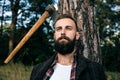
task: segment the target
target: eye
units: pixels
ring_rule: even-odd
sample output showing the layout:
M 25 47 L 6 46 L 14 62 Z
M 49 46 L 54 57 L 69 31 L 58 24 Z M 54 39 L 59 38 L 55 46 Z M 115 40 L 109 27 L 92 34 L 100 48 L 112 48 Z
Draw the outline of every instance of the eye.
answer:
M 66 29 L 68 30 L 72 30 L 72 27 L 71 26 L 67 26 Z
M 55 31 L 59 31 L 62 30 L 62 27 L 57 27 L 56 26 Z

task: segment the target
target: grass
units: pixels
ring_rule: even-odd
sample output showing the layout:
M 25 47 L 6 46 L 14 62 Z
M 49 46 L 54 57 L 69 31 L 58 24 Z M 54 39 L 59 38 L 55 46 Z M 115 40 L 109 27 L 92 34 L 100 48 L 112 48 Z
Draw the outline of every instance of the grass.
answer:
M 34 66 L 24 66 L 23 64 L 17 63 L 19 64 L 9 64 L 2 66 L 0 66 L 0 80 L 30 80 L 30 77 L 31 71 L 33 67 Z M 120 80 L 120 73 L 116 72 L 106 72 L 107 78 L 107 80 Z
M 8 65 L 0 66 L 0 80 L 30 80 L 30 75 L 32 68 L 31 66 L 25 66 L 21 64 L 6 64 Z
M 106 72 L 107 78 L 107 80 L 120 80 L 120 72 Z

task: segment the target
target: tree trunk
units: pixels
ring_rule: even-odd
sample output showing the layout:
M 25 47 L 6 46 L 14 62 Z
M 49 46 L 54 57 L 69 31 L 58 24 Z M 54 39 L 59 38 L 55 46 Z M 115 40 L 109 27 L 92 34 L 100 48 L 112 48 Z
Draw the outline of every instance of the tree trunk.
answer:
M 84 50 L 82 52 L 83 55 L 93 61 L 101 63 L 102 59 L 101 61 L 101 57 L 100 44 L 99 34 L 98 30 L 94 23 L 94 2 L 93 2 L 89 0 L 59 0 L 58 3 L 58 13 L 60 14 L 64 13 L 71 14 L 77 21 L 77 22 L 79 29 L 81 35 L 80 40 L 84 46 Z M 79 47 L 81 47 L 80 45 Z
M 19 1 L 21 0 L 15 0 L 17 1 L 11 0 L 10 0 L 11 4 L 12 17 L 12 21 L 10 25 L 10 32 L 9 45 L 9 53 L 11 53 L 14 47 L 14 33 L 16 29 L 17 18 L 19 6 Z

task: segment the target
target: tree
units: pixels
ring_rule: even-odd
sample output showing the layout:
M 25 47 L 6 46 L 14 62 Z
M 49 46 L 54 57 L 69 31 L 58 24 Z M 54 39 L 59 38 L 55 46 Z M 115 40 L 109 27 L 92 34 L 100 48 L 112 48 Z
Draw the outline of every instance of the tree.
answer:
M 71 14 L 77 21 L 81 36 L 80 41 L 82 40 L 84 45 L 84 50 L 82 54 L 86 57 L 92 60 L 93 61 L 100 62 L 101 64 L 101 58 L 100 43 L 99 34 L 98 29 L 94 23 L 94 1 L 88 0 L 59 0 L 58 5 L 58 12 L 59 14 L 66 13 Z M 81 47 L 80 45 L 79 47 Z
M 17 0 L 13 1 L 15 0 L 10 0 L 11 9 L 12 13 L 12 20 L 10 26 L 10 30 L 9 43 L 9 53 L 11 53 L 14 47 L 14 32 L 16 28 L 17 21 L 17 17 L 19 8 L 19 4 L 20 0 Z
M 106 70 L 114 71 L 118 71 L 116 72 L 120 71 L 120 66 L 119 68 L 120 64 L 119 65 L 120 59 L 119 60 L 120 55 L 120 16 L 119 18 L 120 14 L 120 1 L 118 0 L 96 0 L 95 4 L 97 5 L 95 5 L 96 9 L 96 24 L 99 28 L 101 43 L 102 58 L 104 67 L 106 68 Z

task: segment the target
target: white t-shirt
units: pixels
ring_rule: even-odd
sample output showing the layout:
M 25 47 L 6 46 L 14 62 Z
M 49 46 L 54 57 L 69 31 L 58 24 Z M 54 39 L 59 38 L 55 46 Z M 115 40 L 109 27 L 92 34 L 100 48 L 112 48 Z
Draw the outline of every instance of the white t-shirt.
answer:
M 66 66 L 67 65 L 62 65 L 58 63 L 57 63 L 54 69 L 54 72 L 51 77 L 50 80 L 70 80 L 70 76 L 72 67 L 72 65 Z

